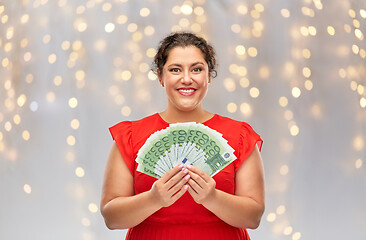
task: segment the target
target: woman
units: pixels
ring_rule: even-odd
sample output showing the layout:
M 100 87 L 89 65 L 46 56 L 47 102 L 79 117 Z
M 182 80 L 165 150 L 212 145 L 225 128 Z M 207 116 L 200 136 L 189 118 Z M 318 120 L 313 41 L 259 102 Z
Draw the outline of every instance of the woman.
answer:
M 109 229 L 129 229 L 126 239 L 234 239 L 249 239 L 246 228 L 254 229 L 258 227 L 264 210 L 264 178 L 262 160 L 259 152 L 262 144 L 260 136 L 246 123 L 237 121 L 206 111 L 201 104 L 212 78 L 216 76 L 216 63 L 214 50 L 205 40 L 191 33 L 173 33 L 162 40 L 154 60 L 155 67 L 160 83 L 165 89 L 168 100 L 168 107 L 163 111 L 137 121 L 124 121 L 110 128 L 114 142 L 107 161 L 103 186 L 101 204 L 101 212 Z M 194 122 L 201 123 L 221 133 L 235 151 L 236 160 L 212 177 L 196 167 L 179 165 L 174 167 L 158 180 L 136 170 L 137 164 L 135 160 L 138 152 L 150 135 L 159 130 L 167 128 L 169 124 L 178 122 Z

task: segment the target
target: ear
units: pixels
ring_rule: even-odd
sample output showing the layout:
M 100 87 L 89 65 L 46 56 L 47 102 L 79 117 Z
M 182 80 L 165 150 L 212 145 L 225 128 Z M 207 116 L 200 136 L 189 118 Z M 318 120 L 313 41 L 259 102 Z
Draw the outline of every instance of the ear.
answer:
M 209 75 L 208 79 L 208 83 L 211 83 L 211 75 Z
M 159 81 L 162 86 L 163 87 L 164 87 L 164 83 L 162 79 L 162 75 L 159 68 L 158 70 L 157 68 L 157 76 L 158 74 Z

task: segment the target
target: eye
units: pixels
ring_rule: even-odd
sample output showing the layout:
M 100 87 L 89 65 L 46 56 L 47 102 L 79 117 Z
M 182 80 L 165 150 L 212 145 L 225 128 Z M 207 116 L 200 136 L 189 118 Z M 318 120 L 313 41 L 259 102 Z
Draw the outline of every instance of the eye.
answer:
M 171 72 L 176 73 L 180 72 L 180 69 L 178 68 L 172 68 L 168 70 Z
M 201 67 L 197 67 L 192 70 L 194 72 L 201 72 L 203 69 Z

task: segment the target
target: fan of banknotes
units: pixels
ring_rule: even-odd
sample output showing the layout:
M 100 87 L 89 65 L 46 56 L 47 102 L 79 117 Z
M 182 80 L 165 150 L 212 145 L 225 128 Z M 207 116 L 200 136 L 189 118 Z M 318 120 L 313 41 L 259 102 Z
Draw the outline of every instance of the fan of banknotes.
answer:
M 213 176 L 237 158 L 234 154 L 234 150 L 222 136 L 220 133 L 200 123 L 189 122 L 187 123 L 180 123 L 170 124 L 168 128 L 160 130 L 154 133 L 147 139 L 145 143 L 140 149 L 137 155 L 136 161 L 138 164 L 137 170 L 141 172 L 156 178 L 160 178 L 167 172 L 175 166 L 181 163 L 187 165 L 189 164 L 197 167 L 207 173 L 208 175 Z

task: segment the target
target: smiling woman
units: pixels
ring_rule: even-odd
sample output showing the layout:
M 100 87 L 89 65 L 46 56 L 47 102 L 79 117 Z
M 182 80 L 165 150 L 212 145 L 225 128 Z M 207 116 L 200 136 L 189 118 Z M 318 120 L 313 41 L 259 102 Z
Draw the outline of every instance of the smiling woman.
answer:
M 212 117 L 212 115 L 204 110 L 202 106 L 202 101 L 206 94 L 210 80 L 210 77 L 207 64 L 201 51 L 192 45 L 187 47 L 177 47 L 171 50 L 169 56 L 165 65 L 161 71 L 159 71 L 159 81 L 165 88 L 168 99 L 168 108 L 160 115 L 168 122 L 177 122 L 181 117 L 185 118 L 189 118 L 193 115 L 198 117 L 204 121 Z
M 246 228 L 258 228 L 264 209 L 264 177 L 262 161 L 260 154 L 262 139 L 247 123 L 234 120 L 206 111 L 201 104 L 206 95 L 211 78 L 216 76 L 215 66 L 216 62 L 214 50 L 205 40 L 191 33 L 172 33 L 161 42 L 154 61 L 159 81 L 165 89 L 169 104 L 165 110 L 137 121 L 124 121 L 110 128 L 114 141 L 106 166 L 101 203 L 101 212 L 109 229 L 129 229 L 126 239 L 211 239 L 249 239 Z M 205 146 L 213 151 L 212 158 L 206 152 L 194 158 L 195 161 L 215 163 L 226 161 L 221 157 L 229 154 L 220 150 L 220 142 L 228 143 L 234 152 L 235 159 L 212 176 L 196 166 L 185 163 L 193 159 L 174 159 L 183 163 L 168 169 L 166 173 L 160 175 L 153 171 L 148 174 L 148 170 L 155 170 L 156 166 L 142 170 L 136 159 L 149 163 L 154 156 L 140 153 L 145 150 L 153 152 L 158 144 L 151 139 L 158 132 L 177 125 L 170 124 L 187 122 L 191 124 L 199 123 L 209 130 L 218 134 L 218 144 L 207 136 L 201 145 L 194 145 L 198 152 Z M 176 157 L 168 151 L 163 154 Z M 211 164 L 213 169 L 218 166 Z M 182 134 L 189 133 L 181 130 Z M 173 130 L 172 137 L 176 134 Z M 205 135 L 201 133 L 197 137 Z

